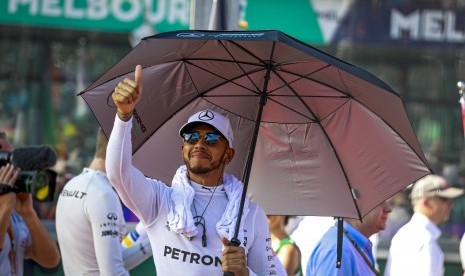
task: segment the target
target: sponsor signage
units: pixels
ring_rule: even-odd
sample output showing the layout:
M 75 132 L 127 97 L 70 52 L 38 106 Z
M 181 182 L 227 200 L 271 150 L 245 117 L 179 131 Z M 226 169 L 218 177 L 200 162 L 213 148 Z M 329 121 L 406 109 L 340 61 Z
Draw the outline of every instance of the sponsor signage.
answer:
M 144 23 L 151 25 L 159 32 L 167 31 L 175 29 L 188 29 L 189 14 L 189 0 L 2 0 L 0 3 L 0 24 L 23 25 L 29 25 L 43 27 L 49 27 L 84 30 L 94 30 L 108 32 L 129 32 L 135 29 Z
M 368 8 L 362 5 L 355 5 L 347 16 L 343 23 L 336 34 L 333 42 L 348 41 L 368 43 L 397 44 L 417 44 L 422 45 L 439 46 L 444 44 L 461 46 L 465 41 L 465 10 L 451 10 L 439 7 L 405 6 L 390 7 Z
M 446 44 L 462 46 L 465 41 L 465 9 L 448 9 L 439 5 L 435 6 L 402 4 L 385 6 L 377 4 L 372 5 L 367 1 L 341 0 L 294 0 L 290 6 L 286 1 L 248 0 L 246 18 L 249 24 L 249 29 L 278 29 L 306 42 L 316 44 L 337 44 L 342 42 L 396 44 L 442 45 Z
M 387 11 L 389 14 L 390 19 L 389 32 L 389 38 L 392 40 L 409 40 L 414 41 L 437 42 L 461 43 L 465 42 L 464 24 L 465 22 L 464 18 L 465 12 L 463 11 L 457 11 L 437 9 L 413 9 L 405 10 L 393 8 Z
M 286 1 L 253 0 L 247 2 L 245 17 L 249 25 L 247 30 L 257 30 L 274 29 L 282 31 L 308 43 L 321 44 L 336 44 L 342 42 L 378 43 L 449 44 L 462 45 L 465 41 L 465 9 L 449 9 L 439 6 L 399 5 L 389 6 L 371 5 L 365 1 L 343 0 L 293 0 L 291 5 Z M 1 0 L 0 5 L 0 24 L 25 25 L 71 29 L 129 33 L 143 26 L 149 25 L 159 32 L 189 28 L 189 16 L 190 0 Z

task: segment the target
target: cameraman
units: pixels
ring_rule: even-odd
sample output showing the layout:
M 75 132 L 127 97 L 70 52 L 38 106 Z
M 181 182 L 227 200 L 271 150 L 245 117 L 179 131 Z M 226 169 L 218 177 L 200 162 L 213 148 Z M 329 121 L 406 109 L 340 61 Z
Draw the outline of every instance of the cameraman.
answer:
M 56 245 L 42 224 L 33 208 L 31 193 L 20 193 L 16 194 L 11 192 L 0 195 L 0 275 L 13 275 L 22 276 L 24 268 L 23 264 L 24 258 L 30 258 L 45 268 L 54 268 L 58 266 L 60 261 L 60 256 Z M 19 175 L 19 169 L 15 168 L 12 164 L 8 164 L 0 168 L 0 183 L 11 186 L 14 185 Z M 0 130 L 0 151 L 5 151 L 12 152 L 13 148 L 7 139 L 4 132 Z

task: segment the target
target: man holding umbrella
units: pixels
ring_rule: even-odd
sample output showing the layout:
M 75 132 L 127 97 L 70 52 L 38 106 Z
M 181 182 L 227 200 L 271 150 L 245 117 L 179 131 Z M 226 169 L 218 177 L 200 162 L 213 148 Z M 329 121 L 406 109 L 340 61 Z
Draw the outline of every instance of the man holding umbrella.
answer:
M 336 268 L 337 244 L 337 226 L 331 227 L 323 236 L 317 244 L 311 254 L 307 267 L 307 275 L 319 276 L 320 275 L 380 275 L 376 268 L 375 260 L 372 251 L 372 244 L 369 238 L 380 231 L 385 229 L 388 216 L 392 209 L 389 202 L 385 201 L 367 214 L 367 216 L 362 220 L 346 218 L 343 224 L 342 259 L 340 268 Z
M 146 228 L 152 247 L 158 275 L 168 275 L 177 270 L 190 275 L 218 275 L 223 272 L 230 272 L 236 275 L 275 275 L 275 266 L 273 260 L 267 218 L 262 208 L 246 199 L 237 238 L 242 242 L 241 246 L 230 246 L 229 242 L 234 235 L 243 186 L 235 177 L 224 172 L 225 167 L 234 158 L 233 135 L 229 120 L 219 113 L 211 110 L 203 110 L 191 116 L 186 124 L 181 127 L 179 133 L 183 139 L 181 150 L 184 164 L 177 170 L 170 187 L 161 181 L 147 178 L 136 168 L 132 165 L 132 150 L 131 133 L 133 112 L 142 95 L 142 67 L 138 65 L 135 71 L 135 80 L 125 79 L 117 85 L 112 96 L 117 109 L 117 114 L 109 141 L 106 163 L 108 177 L 125 204 L 138 216 Z

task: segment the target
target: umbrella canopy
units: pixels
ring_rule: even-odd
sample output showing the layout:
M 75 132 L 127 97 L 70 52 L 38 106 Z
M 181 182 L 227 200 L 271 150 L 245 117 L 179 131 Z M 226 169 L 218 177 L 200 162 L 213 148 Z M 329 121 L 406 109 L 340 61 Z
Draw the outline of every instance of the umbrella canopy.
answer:
M 226 170 L 244 180 L 253 201 L 260 204 L 268 214 L 334 216 L 360 219 L 376 206 L 414 181 L 431 172 L 405 111 L 400 97 L 387 85 L 366 71 L 336 58 L 278 31 L 180 31 L 160 34 L 146 38 L 108 71 L 80 94 L 88 104 L 106 134 L 111 134 L 116 109 L 110 97 L 114 87 L 125 78 L 134 78 L 134 69 L 137 64 L 142 64 L 144 93 L 134 115 L 132 132 L 134 164 L 146 175 L 170 183 L 175 171 L 182 163 L 180 150 L 182 142 L 178 132 L 189 116 L 200 110 L 209 109 L 222 113 L 230 119 L 234 133 L 235 158 Z

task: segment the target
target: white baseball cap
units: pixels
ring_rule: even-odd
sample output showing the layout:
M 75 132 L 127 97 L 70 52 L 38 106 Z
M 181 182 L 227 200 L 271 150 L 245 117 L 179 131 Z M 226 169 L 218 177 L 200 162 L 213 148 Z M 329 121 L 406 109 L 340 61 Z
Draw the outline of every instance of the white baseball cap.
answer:
M 412 202 L 422 198 L 441 197 L 443 198 L 454 199 L 460 196 L 464 193 L 464 190 L 456 187 L 449 186 L 445 178 L 441 176 L 437 175 L 431 175 L 431 174 L 422 178 L 415 183 L 412 190 L 410 195 Z
M 187 123 L 182 126 L 179 131 L 180 136 L 183 137 L 183 135 L 187 130 L 190 127 L 196 124 L 206 124 L 212 127 L 218 131 L 228 142 L 230 148 L 233 148 L 233 134 L 230 122 L 228 118 L 221 114 L 217 112 L 208 109 L 206 110 L 200 111 L 194 114 L 189 118 Z

